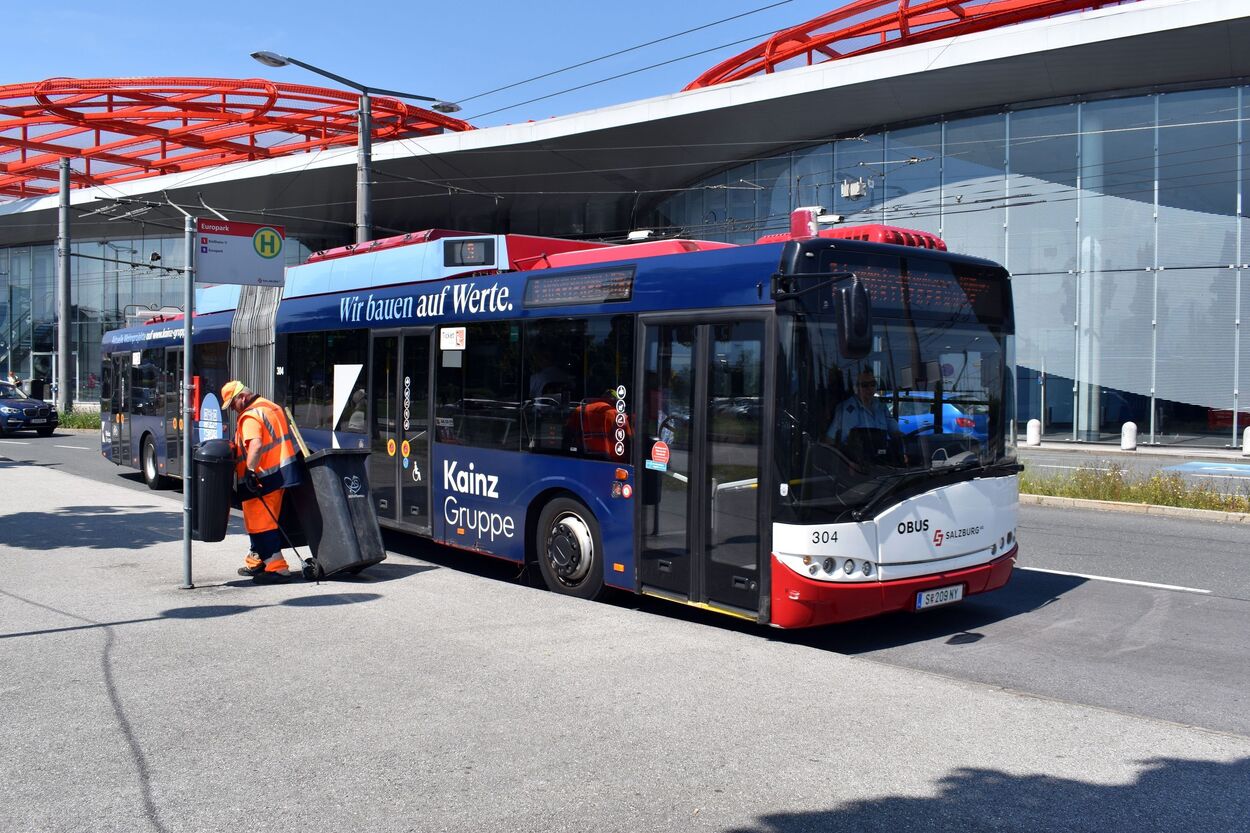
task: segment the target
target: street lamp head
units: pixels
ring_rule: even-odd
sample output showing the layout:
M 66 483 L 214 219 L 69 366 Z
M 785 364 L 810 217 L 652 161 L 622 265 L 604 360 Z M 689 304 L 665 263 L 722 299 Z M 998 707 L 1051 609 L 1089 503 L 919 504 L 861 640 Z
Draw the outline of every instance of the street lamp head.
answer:
M 251 57 L 257 61 L 269 67 L 277 68 L 287 66 L 290 62 L 288 58 L 270 51 L 257 51 L 250 53 Z
M 452 102 L 439 101 L 433 104 L 431 108 L 432 109 L 438 112 L 448 114 L 459 112 L 461 108 L 459 105 Z

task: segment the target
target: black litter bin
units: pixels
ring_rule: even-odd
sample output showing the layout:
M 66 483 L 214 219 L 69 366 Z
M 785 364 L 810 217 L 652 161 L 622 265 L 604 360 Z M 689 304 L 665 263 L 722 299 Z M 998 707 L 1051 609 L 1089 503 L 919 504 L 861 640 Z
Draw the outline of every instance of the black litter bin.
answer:
M 212 439 L 201 443 L 193 452 L 194 469 L 192 535 L 198 540 L 206 542 L 217 542 L 224 539 L 229 521 L 235 469 L 235 459 L 233 445 L 225 439 Z
M 367 449 L 323 449 L 305 457 L 307 476 L 305 483 L 291 491 L 301 528 L 311 551 L 316 577 L 328 576 L 341 571 L 355 572 L 385 559 L 385 551 L 366 475 Z

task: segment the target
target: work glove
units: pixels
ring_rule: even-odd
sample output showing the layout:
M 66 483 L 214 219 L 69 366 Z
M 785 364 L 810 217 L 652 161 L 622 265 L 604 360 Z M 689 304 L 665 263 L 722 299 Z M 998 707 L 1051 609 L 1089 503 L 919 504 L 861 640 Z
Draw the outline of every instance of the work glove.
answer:
M 248 470 L 244 477 L 244 484 L 247 489 L 254 494 L 259 495 L 261 490 L 261 483 L 259 477 L 254 471 Z

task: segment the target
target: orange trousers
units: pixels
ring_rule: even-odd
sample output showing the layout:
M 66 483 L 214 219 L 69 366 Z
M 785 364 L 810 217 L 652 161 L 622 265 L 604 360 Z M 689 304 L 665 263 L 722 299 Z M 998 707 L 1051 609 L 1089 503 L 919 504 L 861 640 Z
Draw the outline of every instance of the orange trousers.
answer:
M 285 490 L 280 489 L 265 495 L 241 501 L 246 531 L 250 534 L 256 534 L 278 529 L 278 525 L 275 520 L 280 516 L 283 494 Z

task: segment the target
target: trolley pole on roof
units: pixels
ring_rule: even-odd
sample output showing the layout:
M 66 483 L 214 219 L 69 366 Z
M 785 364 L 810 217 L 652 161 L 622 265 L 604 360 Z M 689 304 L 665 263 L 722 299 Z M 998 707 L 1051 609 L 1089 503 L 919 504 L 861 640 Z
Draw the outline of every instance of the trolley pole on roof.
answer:
M 358 139 L 357 172 L 356 244 L 362 244 L 372 239 L 371 175 L 371 94 L 378 94 L 421 101 L 432 102 L 431 109 L 443 113 L 455 113 L 461 109 L 457 104 L 421 95 L 366 86 L 297 59 L 267 51 L 251 52 L 251 57 L 266 66 L 274 68 L 293 65 L 338 82 L 358 92 L 357 133 Z

